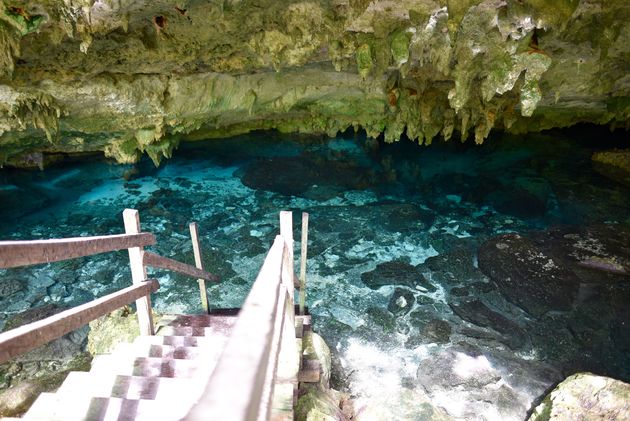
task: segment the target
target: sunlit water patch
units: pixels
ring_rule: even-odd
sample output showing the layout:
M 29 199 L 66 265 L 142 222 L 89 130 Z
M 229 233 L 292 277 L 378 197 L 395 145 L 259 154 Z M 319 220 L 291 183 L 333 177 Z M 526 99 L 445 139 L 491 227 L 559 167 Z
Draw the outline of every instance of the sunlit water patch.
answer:
M 212 307 L 240 307 L 278 230 L 278 211 L 293 209 L 297 237 L 301 210 L 310 214 L 307 306 L 314 317 L 314 324 L 333 350 L 333 385 L 350 392 L 364 420 L 454 419 L 523 420 L 533 401 L 555 382 L 577 370 L 588 370 L 630 380 L 629 310 L 630 289 L 628 245 L 630 217 L 630 189 L 591 170 L 592 147 L 556 133 L 519 139 L 497 138 L 482 147 L 451 144 L 421 148 L 412 144 L 379 145 L 361 138 L 301 139 L 264 134 L 185 145 L 157 169 L 147 159 L 135 166 L 115 165 L 102 160 L 78 162 L 38 172 L 5 169 L 0 174 L 0 239 L 30 239 L 120 233 L 123 229 L 121 211 L 127 207 L 139 209 L 143 229 L 155 233 L 159 243 L 150 249 L 177 260 L 193 263 L 187 223 L 199 222 L 205 267 L 223 279 L 207 289 Z M 69 261 L 0 272 L 0 325 L 29 308 L 51 305 L 63 307 L 79 304 L 129 285 L 130 275 L 125 251 Z M 152 271 L 162 287 L 152 300 L 158 312 L 199 312 L 197 281 L 172 273 Z M 549 278 L 535 277 L 545 271 Z

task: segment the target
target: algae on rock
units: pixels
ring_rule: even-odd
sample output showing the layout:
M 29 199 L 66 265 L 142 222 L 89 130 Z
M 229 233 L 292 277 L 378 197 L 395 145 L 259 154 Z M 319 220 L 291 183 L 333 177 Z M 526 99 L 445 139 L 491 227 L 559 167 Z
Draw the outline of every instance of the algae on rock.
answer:
M 238 134 L 258 129 L 333 134 L 351 127 L 394 142 L 404 135 L 428 145 L 435 137 L 466 139 L 471 130 L 480 144 L 493 128 L 519 133 L 588 122 L 630 129 L 630 79 L 627 74 L 630 57 L 630 6 L 623 0 L 608 0 L 605 7 L 587 0 L 544 1 L 540 0 L 450 0 L 402 1 L 256 0 L 245 2 L 156 2 L 63 2 L 59 0 L 18 0 L 0 5 L 0 163 L 18 162 L 32 153 L 102 152 L 119 162 L 135 162 L 146 152 L 157 165 L 163 157 L 169 157 L 179 142 Z
M 548 394 L 540 405 L 536 407 L 528 421 L 565 421 L 582 419 L 621 420 L 630 419 L 630 408 L 628 404 L 630 397 L 630 384 L 609 378 L 588 373 L 578 373 L 567 378 Z

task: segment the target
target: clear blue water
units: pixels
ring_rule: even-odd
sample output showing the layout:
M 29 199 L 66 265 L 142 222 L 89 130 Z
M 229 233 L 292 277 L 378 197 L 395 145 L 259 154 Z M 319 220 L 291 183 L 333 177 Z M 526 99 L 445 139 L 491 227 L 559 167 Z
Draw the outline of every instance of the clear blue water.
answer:
M 407 141 L 385 146 L 358 136 L 324 139 L 264 133 L 183 145 L 157 169 L 146 159 L 135 166 L 113 164 L 98 157 L 85 158 L 40 171 L 0 169 L 0 239 L 31 239 L 119 233 L 123 231 L 121 211 L 126 208 L 139 209 L 143 230 L 156 233 L 158 254 L 193 263 L 187 223 L 199 222 L 206 269 L 221 276 L 222 282 L 209 288 L 209 299 L 213 307 L 237 307 L 242 303 L 278 228 L 278 211 L 294 210 L 295 237 L 299 238 L 300 211 L 310 212 L 307 304 L 315 319 L 315 327 L 326 339 L 334 353 L 335 386 L 350 391 L 365 419 L 433 419 L 448 415 L 460 419 L 523 419 L 532 402 L 551 385 L 574 370 L 586 369 L 630 379 L 630 356 L 613 353 L 612 329 L 597 346 L 585 345 L 563 315 L 537 320 L 497 292 L 488 276 L 478 271 L 477 250 L 485 242 L 500 234 L 537 232 L 539 237 L 553 227 L 630 226 L 630 188 L 594 172 L 590 157 L 596 144 L 606 143 L 601 136 L 623 141 L 624 134 L 580 130 L 513 137 L 497 135 L 481 147 L 451 143 L 420 147 Z M 130 280 L 126 251 L 47 265 L 0 271 L 0 282 L 20 282 L 0 299 L 0 326 L 13 315 L 44 304 L 75 305 L 127 286 Z M 199 312 L 197 281 L 163 272 L 154 273 L 162 285 L 153 302 L 159 312 Z M 497 333 L 496 322 L 462 320 L 452 307 L 476 299 L 526 330 L 527 341 L 514 347 L 507 332 Z M 394 262 L 389 279 L 375 268 L 385 262 Z M 427 325 L 429 320 L 445 321 L 449 330 L 446 341 L 439 324 Z M 439 372 L 449 369 L 461 380 L 439 378 Z M 626 295 L 627 276 L 615 285 Z M 411 273 L 419 274 L 409 282 L 395 280 Z M 489 381 L 476 384 L 468 379 L 488 377 Z M 385 279 L 370 289 L 369 279 Z

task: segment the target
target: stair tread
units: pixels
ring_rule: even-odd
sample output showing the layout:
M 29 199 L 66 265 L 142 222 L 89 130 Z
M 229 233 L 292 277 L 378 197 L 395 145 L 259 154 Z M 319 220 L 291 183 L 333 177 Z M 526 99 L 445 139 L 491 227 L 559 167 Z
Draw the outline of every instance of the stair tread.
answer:
M 51 393 L 42 393 L 22 419 L 32 421 L 46 420 L 51 421 L 98 420 L 161 420 L 166 421 L 183 419 L 192 407 L 192 402 L 181 403 L 174 400 L 155 400 L 91 397 L 78 397 L 64 396 Z
M 218 327 L 214 326 L 210 327 L 192 326 L 159 326 L 156 333 L 157 335 L 166 336 L 188 336 L 211 337 L 228 337 L 232 330 L 232 326 L 222 326 Z
M 202 356 L 207 357 L 213 355 L 218 350 L 223 348 L 222 344 L 213 348 L 205 348 L 167 345 L 161 344 L 154 344 L 147 342 L 135 341 L 132 343 L 122 343 L 118 345 L 110 355 L 134 355 L 140 357 L 169 358 L 180 359 L 194 359 Z
M 166 335 L 156 335 L 152 336 L 138 336 L 133 342 L 140 343 L 162 345 L 193 347 L 200 347 L 200 348 L 224 346 L 227 339 L 221 336 L 217 337 L 205 336 Z
M 102 355 L 95 357 L 92 363 L 91 373 L 107 372 L 112 374 L 130 375 L 152 377 L 193 377 L 196 372 L 207 376 L 214 369 L 219 352 L 214 356 L 209 356 L 206 358 L 199 358 L 191 360 L 167 358 L 139 357 L 132 355 Z
M 148 377 L 109 374 L 111 373 L 70 372 L 65 380 L 56 392 L 59 395 L 71 396 L 114 397 L 118 398 L 151 400 L 160 399 L 171 399 L 177 396 L 179 400 L 185 401 L 190 398 L 196 398 L 205 384 L 206 378 L 196 378 L 190 379 L 184 378 Z

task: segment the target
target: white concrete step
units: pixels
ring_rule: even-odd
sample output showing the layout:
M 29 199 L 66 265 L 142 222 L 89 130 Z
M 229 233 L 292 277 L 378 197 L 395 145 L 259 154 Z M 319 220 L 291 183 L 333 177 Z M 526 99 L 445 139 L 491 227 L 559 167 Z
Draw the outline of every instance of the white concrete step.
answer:
M 138 357 L 131 355 L 115 355 L 103 355 L 95 357 L 92 363 L 91 373 L 105 373 L 122 375 L 152 377 L 167 377 L 171 378 L 176 377 L 191 378 L 196 375 L 199 376 L 208 376 L 214 368 L 216 364 L 216 358 L 186 360 L 167 358 Z
M 231 330 L 226 330 L 222 328 L 218 330 L 214 327 L 181 326 L 180 327 L 174 326 L 160 326 L 156 333 L 157 335 L 166 336 L 189 336 L 212 337 L 222 337 L 220 336 L 229 337 Z
M 179 359 L 194 359 L 202 355 L 207 356 L 212 354 L 212 348 L 187 347 L 167 345 L 160 345 L 139 341 L 138 342 L 134 341 L 133 343 L 122 343 L 116 346 L 111 355 L 134 355 L 138 357 L 166 358 Z
M 193 347 L 214 348 L 218 347 L 223 348 L 227 340 L 228 339 L 222 336 L 214 338 L 202 336 L 168 336 L 157 335 L 153 336 L 138 336 L 133 342 L 156 345 L 163 345 Z
M 200 353 L 208 350 L 222 350 L 225 346 L 229 338 L 225 336 L 215 336 L 211 337 L 199 336 L 163 336 L 157 335 L 155 336 L 140 336 L 135 339 L 133 343 L 141 344 L 140 346 L 158 345 L 176 347 L 182 347 L 198 349 Z
M 94 421 L 98 420 L 111 421 L 135 420 L 144 421 L 171 421 L 180 420 L 186 416 L 190 409 L 190 404 L 176 404 L 171 400 L 146 400 L 111 398 L 70 398 L 63 396 L 44 392 L 35 402 L 29 411 L 22 419 L 29 421 L 80 421 L 87 420 Z
M 194 402 L 199 396 L 205 385 L 205 379 L 166 378 L 158 377 L 146 377 L 115 375 L 107 373 L 98 374 L 87 372 L 70 372 L 55 394 L 69 398 L 86 397 L 112 397 L 128 399 L 161 400 L 174 400 L 178 402 Z

